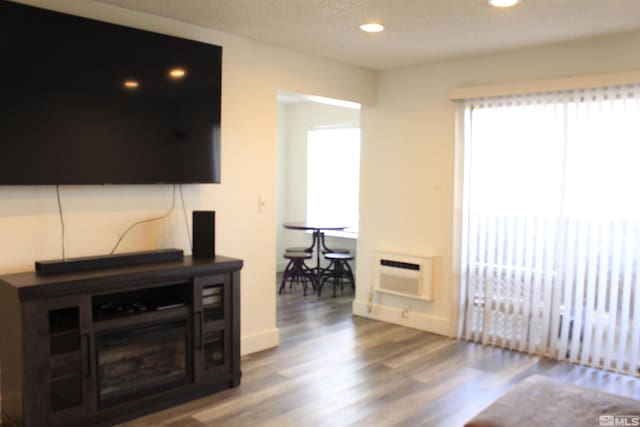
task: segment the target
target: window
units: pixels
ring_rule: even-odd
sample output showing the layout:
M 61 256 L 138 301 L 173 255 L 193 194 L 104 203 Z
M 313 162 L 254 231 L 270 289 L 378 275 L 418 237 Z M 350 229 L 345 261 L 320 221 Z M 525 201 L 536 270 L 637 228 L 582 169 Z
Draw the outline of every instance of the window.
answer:
M 640 200 L 637 188 L 640 181 L 640 85 L 467 101 L 465 108 L 465 168 L 462 246 L 462 336 L 468 339 L 633 374 L 639 374 L 640 344 L 640 292 L 638 288 L 640 257 Z
M 311 223 L 335 225 L 345 225 L 351 227 L 348 231 L 357 232 L 359 217 L 359 176 L 360 154 L 360 129 L 356 127 L 313 129 L 308 132 L 307 161 L 307 221 Z

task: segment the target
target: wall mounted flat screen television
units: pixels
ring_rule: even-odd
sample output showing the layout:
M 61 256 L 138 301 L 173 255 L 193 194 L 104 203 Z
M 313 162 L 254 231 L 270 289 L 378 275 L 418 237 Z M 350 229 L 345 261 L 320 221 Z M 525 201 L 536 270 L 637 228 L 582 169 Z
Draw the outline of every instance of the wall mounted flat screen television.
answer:
M 220 183 L 220 115 L 222 47 L 97 21 L 0 0 L 0 185 L 112 184 L 191 183 Z

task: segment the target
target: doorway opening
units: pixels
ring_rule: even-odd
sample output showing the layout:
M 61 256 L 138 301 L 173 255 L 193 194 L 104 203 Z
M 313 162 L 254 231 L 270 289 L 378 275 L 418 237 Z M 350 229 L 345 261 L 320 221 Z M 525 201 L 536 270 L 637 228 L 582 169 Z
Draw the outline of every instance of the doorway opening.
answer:
M 351 272 L 355 271 L 356 246 L 358 235 L 359 203 L 360 133 L 360 104 L 332 99 L 279 91 L 277 98 L 278 112 L 277 139 L 276 192 L 276 266 L 275 291 L 278 295 L 278 312 L 282 304 L 306 304 L 312 302 L 350 304 L 356 292 L 347 277 L 342 281 L 327 277 L 326 269 L 335 267 L 325 252 L 331 251 L 347 254 L 346 266 L 342 264 L 338 266 L 339 273 L 350 268 Z M 306 249 L 310 256 L 302 261 L 310 270 L 304 270 L 312 277 L 287 280 L 280 293 L 283 275 L 291 258 L 284 258 L 288 248 Z M 290 223 L 329 227 L 321 230 L 284 227 Z M 314 285 L 322 285 L 320 294 L 314 293 Z M 332 298 L 335 286 L 337 298 Z M 304 287 L 305 281 L 307 285 L 306 297 Z

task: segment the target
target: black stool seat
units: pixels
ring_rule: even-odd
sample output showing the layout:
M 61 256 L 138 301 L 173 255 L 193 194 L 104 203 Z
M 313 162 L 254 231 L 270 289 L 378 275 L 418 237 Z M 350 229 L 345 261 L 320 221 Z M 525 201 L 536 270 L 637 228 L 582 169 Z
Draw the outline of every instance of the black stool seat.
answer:
M 278 293 L 282 293 L 285 288 L 286 283 L 289 282 L 289 288 L 292 289 L 294 284 L 299 283 L 303 285 L 304 294 L 306 297 L 308 282 L 310 282 L 314 290 L 316 289 L 315 277 L 312 270 L 306 265 L 304 261 L 312 258 L 312 253 L 301 251 L 296 252 L 285 252 L 282 256 L 290 261 L 287 265 L 283 274 L 282 281 Z
M 322 250 L 322 254 L 336 253 L 345 254 L 350 254 L 350 252 L 348 249 L 340 248 L 332 248 L 328 249 L 324 249 Z
M 331 279 L 333 283 L 333 297 L 336 297 L 336 290 L 339 285 L 342 291 L 344 289 L 344 282 L 350 282 L 352 288 L 355 290 L 355 281 L 352 270 L 347 261 L 353 260 L 354 256 L 349 253 L 342 253 L 331 252 L 324 254 L 324 258 L 331 262 L 325 270 L 323 277 L 320 282 L 318 288 L 318 296 L 321 295 L 322 288 L 327 280 Z
M 304 247 L 303 250 L 299 251 L 286 251 L 283 257 L 286 259 L 294 260 L 295 259 L 300 259 L 304 260 L 312 258 L 312 254 L 308 252 L 304 251 Z
M 313 251 L 313 247 L 305 248 L 307 247 L 289 247 L 285 249 L 285 252 L 289 253 L 294 252 L 303 252 L 312 253 Z

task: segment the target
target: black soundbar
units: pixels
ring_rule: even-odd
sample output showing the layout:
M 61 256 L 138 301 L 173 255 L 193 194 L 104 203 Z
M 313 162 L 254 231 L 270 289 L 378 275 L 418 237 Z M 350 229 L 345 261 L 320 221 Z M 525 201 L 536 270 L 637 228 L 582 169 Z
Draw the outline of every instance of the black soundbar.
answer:
M 40 261 L 35 261 L 35 269 L 37 274 L 53 274 L 73 272 L 95 269 L 100 269 L 161 262 L 177 261 L 183 259 L 183 251 L 179 249 L 163 249 L 159 250 L 134 252 L 86 257 Z

